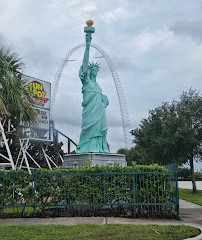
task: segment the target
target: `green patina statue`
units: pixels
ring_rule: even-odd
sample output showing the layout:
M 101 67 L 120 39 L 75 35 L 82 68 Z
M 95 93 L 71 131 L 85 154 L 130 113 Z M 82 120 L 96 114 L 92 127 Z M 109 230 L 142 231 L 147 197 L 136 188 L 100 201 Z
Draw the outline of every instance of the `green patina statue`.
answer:
M 88 26 L 83 29 L 86 34 L 86 46 L 82 66 L 80 67 L 79 76 L 83 85 L 82 89 L 83 97 L 82 108 L 83 106 L 82 119 L 82 130 L 80 135 L 80 139 L 79 143 L 77 147 L 77 153 L 82 153 L 97 152 L 108 153 L 109 151 L 106 138 L 107 132 L 107 128 L 105 110 L 109 103 L 107 96 L 102 94 L 102 90 L 96 81 L 97 74 L 99 70 L 99 63 L 89 63 L 89 56 L 90 44 L 92 39 L 91 34 L 95 32 L 95 28 L 92 26 L 94 21 L 90 20 L 86 22 Z

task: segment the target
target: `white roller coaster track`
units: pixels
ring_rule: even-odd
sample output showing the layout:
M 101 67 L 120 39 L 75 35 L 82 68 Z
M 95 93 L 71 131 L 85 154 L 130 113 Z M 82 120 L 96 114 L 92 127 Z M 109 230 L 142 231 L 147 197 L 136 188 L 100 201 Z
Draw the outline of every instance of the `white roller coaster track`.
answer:
M 95 48 L 96 50 L 100 52 L 105 59 L 109 67 L 113 77 L 116 89 L 119 102 L 121 115 L 122 123 L 124 138 L 125 148 L 128 148 L 129 143 L 130 145 L 129 139 L 130 123 L 128 111 L 126 102 L 122 86 L 115 68 L 110 58 L 107 54 L 100 46 L 91 43 L 91 47 Z M 53 118 L 54 107 L 58 88 L 63 71 L 69 59 L 75 51 L 82 47 L 86 47 L 86 43 L 77 45 L 70 50 L 66 55 L 62 61 L 55 76 L 52 88 L 52 92 L 51 97 L 52 95 L 51 102 L 51 118 Z

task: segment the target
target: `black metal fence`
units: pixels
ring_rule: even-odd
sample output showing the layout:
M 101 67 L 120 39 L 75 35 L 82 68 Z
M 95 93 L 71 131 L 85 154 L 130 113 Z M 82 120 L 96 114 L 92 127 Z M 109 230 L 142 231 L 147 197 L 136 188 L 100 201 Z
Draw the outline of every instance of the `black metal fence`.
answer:
M 177 177 L 177 165 L 173 164 L 165 167 L 147 167 L 139 165 L 138 167 L 123 167 L 118 171 L 109 166 L 107 171 L 102 171 L 98 172 L 87 169 L 67 172 L 62 170 L 57 169 L 53 171 L 43 170 L 34 170 L 30 176 L 27 172 L 0 172 L 0 217 L 28 217 L 71 216 L 105 216 L 128 217 L 166 217 L 179 218 L 179 202 Z

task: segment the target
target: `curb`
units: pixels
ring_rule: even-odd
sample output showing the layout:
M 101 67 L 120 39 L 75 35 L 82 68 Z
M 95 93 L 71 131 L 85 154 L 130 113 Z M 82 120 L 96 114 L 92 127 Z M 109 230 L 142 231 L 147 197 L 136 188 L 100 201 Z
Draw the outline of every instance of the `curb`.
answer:
M 195 224 L 190 223 L 187 223 L 183 224 L 183 225 L 195 227 L 200 230 L 200 234 L 198 236 L 190 238 L 184 239 L 185 240 L 202 240 L 202 226 Z

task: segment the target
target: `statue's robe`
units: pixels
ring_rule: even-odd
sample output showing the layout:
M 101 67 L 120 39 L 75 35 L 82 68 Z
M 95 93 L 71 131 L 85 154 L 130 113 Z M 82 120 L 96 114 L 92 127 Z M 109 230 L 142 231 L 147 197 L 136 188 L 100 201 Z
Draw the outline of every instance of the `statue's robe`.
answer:
M 83 100 L 82 104 L 83 108 L 82 117 L 82 130 L 80 135 L 80 139 L 79 143 L 77 147 L 77 153 L 98 152 L 102 152 L 108 153 L 109 151 L 107 145 L 106 137 L 107 133 L 107 126 L 106 121 L 105 108 L 108 104 L 108 100 L 106 100 L 106 96 L 102 95 L 102 91 L 100 87 L 96 81 L 91 80 L 89 74 L 89 70 L 86 75 L 82 71 L 82 66 L 79 72 L 79 76 L 83 85 L 82 90 L 83 96 Z

